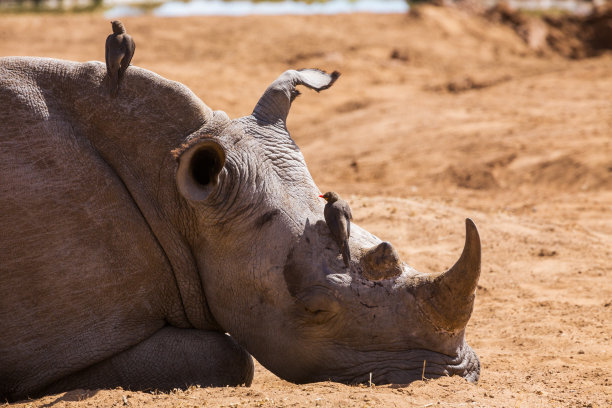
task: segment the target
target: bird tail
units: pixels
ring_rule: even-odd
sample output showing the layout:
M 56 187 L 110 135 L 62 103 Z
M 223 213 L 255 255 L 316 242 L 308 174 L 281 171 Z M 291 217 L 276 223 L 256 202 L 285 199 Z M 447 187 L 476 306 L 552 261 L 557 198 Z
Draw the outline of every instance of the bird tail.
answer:
M 115 98 L 117 96 L 118 92 L 118 79 L 116 76 L 114 77 L 111 75 L 108 76 L 110 77 L 109 84 L 109 88 L 111 97 Z
M 350 257 L 350 252 L 348 240 L 345 240 L 342 244 L 342 246 L 341 251 L 343 260 L 346 267 L 349 267 Z

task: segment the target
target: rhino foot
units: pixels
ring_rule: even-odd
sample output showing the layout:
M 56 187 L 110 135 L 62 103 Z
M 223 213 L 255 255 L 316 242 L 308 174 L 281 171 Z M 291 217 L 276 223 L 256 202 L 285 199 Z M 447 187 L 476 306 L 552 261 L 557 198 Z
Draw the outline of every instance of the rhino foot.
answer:
M 144 341 L 127 350 L 108 359 L 58 381 L 31 396 L 62 392 L 73 389 L 92 389 L 121 387 L 132 390 L 157 390 L 166 392 L 176 388 L 183 389 L 192 385 L 211 386 L 227 386 L 250 385 L 253 377 L 254 365 L 251 356 L 229 336 L 218 332 L 189 329 L 182 329 L 166 326 Z

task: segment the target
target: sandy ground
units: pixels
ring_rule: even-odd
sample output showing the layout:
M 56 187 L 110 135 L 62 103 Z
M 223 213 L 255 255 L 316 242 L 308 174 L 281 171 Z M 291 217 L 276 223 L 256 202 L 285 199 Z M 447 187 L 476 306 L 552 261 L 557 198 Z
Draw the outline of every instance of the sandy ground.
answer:
M 159 19 L 148 17 L 122 19 L 138 44 L 133 63 L 188 85 L 209 107 L 226 111 L 232 118 L 249 114 L 265 87 L 286 69 L 312 67 L 343 72 L 335 87 L 320 94 L 304 90 L 292 108 L 288 125 L 322 191 L 334 189 L 350 201 L 357 223 L 397 246 L 404 260 L 422 272 L 442 272 L 458 258 L 463 244 L 464 218 L 473 218 L 480 230 L 483 246 L 482 272 L 475 309 L 467 329 L 467 339 L 482 360 L 481 382 L 473 385 L 459 378 L 420 381 L 405 387 L 380 386 L 360 387 L 328 383 L 296 385 L 281 380 L 258 364 L 252 388 L 191 389 L 164 395 L 120 390 L 76 391 L 14 404 L 18 407 L 106 406 L 250 406 L 254 407 L 307 406 L 379 406 L 612 407 L 612 57 L 612 53 L 584 60 L 567 60 L 547 50 L 533 52 L 510 28 L 444 8 L 424 8 L 417 16 L 391 15 Z M 83 61 L 104 59 L 104 41 L 111 25 L 99 15 L 70 16 L 0 16 L 0 55 L 36 55 Z

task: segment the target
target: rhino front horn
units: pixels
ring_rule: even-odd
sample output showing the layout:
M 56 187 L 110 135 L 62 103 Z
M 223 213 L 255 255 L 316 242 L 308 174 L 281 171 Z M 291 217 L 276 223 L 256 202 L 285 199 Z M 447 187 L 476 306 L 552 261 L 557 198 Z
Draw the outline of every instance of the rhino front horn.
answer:
M 286 120 L 292 101 L 299 95 L 299 91 L 296 90 L 296 86 L 303 85 L 318 92 L 326 89 L 332 86 L 336 79 L 340 76 L 340 72 L 334 71 L 331 75 L 325 72 L 317 69 L 303 69 L 301 70 L 289 70 L 280 75 L 266 90 L 258 102 L 253 112 L 253 116 L 260 122 L 267 124 L 274 124 L 280 121 L 284 124 Z
M 475 291 L 480 274 L 481 256 L 480 238 L 476 227 L 471 219 L 466 219 L 466 238 L 464 248 L 460 258 L 448 271 L 433 277 L 427 282 L 418 288 L 417 298 L 419 305 L 429 321 L 438 329 L 453 333 L 457 333 L 464 329 L 471 315 L 475 296 Z

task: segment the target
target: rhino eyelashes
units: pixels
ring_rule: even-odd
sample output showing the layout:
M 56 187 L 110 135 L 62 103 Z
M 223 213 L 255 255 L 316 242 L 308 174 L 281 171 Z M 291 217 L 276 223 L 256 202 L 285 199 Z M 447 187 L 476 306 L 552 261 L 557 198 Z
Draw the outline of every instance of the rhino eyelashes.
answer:
M 335 317 L 336 317 L 337 313 L 330 311 L 321 309 L 312 311 L 306 308 L 305 307 L 306 314 L 302 317 L 306 320 L 311 322 L 315 324 L 322 324 L 326 323 L 330 321 Z
M 280 212 L 278 209 L 274 209 L 265 213 L 265 214 L 259 217 L 255 222 L 255 226 L 258 228 L 262 228 L 266 224 L 274 219 Z
M 337 316 L 340 308 L 337 300 L 324 296 L 319 293 L 308 293 L 304 296 L 297 296 L 296 301 L 297 305 L 302 308 L 301 318 L 305 321 L 317 324 L 323 324 L 328 322 Z

